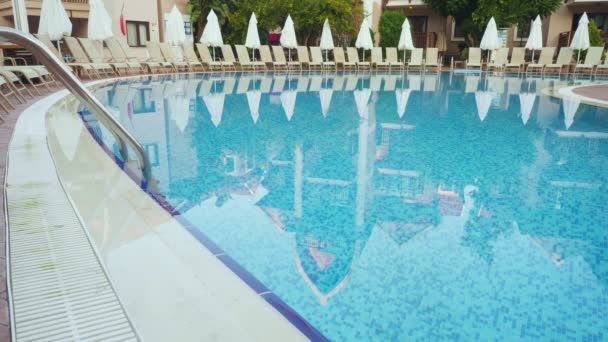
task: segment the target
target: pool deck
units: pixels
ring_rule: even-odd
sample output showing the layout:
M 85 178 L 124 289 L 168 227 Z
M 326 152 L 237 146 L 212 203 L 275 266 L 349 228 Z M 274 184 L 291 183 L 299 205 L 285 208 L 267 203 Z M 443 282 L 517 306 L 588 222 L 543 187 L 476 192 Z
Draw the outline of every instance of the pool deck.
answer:
M 143 339 L 160 340 L 173 337 L 176 330 L 168 329 L 166 324 L 157 324 L 160 319 L 181 322 L 182 337 L 188 340 L 188 332 L 216 340 L 306 340 L 304 336 L 233 274 L 211 254 L 197 243 L 179 226 L 179 222 L 169 215 L 149 197 L 106 155 L 89 134 L 80 134 L 76 158 L 70 160 L 56 157 L 66 148 L 59 142 L 67 130 L 54 129 L 49 132 L 47 147 L 55 162 L 59 176 L 68 195 L 75 203 L 103 261 L 130 317 L 140 321 L 137 325 Z M 0 278 L 0 341 L 9 341 L 11 336 L 6 267 L 6 221 L 0 222 Z M 2 181 L 0 185 L 4 193 L 5 170 L 11 138 L 21 114 L 42 98 L 37 97 L 17 106 L 10 114 L 4 116 L 5 121 L 0 124 L 0 166 Z M 608 85 L 586 85 L 560 89 L 559 94 L 563 96 L 576 96 L 585 102 L 608 107 Z M 173 301 L 171 296 L 154 297 L 151 293 L 142 293 L 141 288 L 134 284 L 155 281 L 155 294 L 196 286 L 199 293 L 202 288 L 204 293 L 196 296 L 180 293 L 179 300 L 183 303 L 190 302 L 189 309 L 183 312 Z M 81 173 L 73 170 L 91 170 L 91 162 L 101 171 L 94 174 L 94 193 L 110 193 L 99 201 L 92 194 L 89 185 L 90 178 L 80 177 Z M 61 117 L 75 123 L 73 113 L 55 110 L 50 116 L 44 115 L 47 128 L 53 126 L 53 121 Z M 145 250 L 159 252 L 154 258 L 155 267 L 148 267 L 140 274 L 132 274 L 133 266 L 142 268 L 151 261 L 149 253 L 146 257 L 134 257 Z M 190 279 L 172 287 L 173 273 Z M 117 241 L 106 241 L 108 234 L 123 234 Z M 44 96 L 55 97 L 53 102 L 62 97 L 58 91 Z M 125 233 L 124 226 L 133 226 L 135 221 L 138 228 Z M 170 246 L 185 246 L 184 251 L 178 253 Z M 112 225 L 97 226 L 100 221 L 111 221 Z M 165 273 L 165 280 L 158 276 L 158 267 Z M 127 263 L 122 262 L 127 256 L 132 260 Z M 212 274 L 215 281 L 205 280 Z M 273 331 L 264 331 L 269 327 L 277 328 Z M 4 196 L 2 196 L 2 210 L 4 211 Z M 75 166 L 73 161 L 83 159 Z M 260 309 L 263 314 L 256 317 Z M 114 191 L 118 184 L 119 191 Z
M 608 102 L 608 85 L 591 85 L 587 86 L 576 87 L 573 91 L 575 94 L 600 101 Z

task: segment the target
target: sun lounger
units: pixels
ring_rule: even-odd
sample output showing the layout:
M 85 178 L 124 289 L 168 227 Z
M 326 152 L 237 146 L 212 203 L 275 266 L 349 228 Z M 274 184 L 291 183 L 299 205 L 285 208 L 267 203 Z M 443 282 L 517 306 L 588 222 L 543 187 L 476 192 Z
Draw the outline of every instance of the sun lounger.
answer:
M 545 65 L 543 72 L 545 73 L 549 70 L 559 71 L 557 72 L 561 74 L 565 67 L 569 66 L 572 61 L 573 51 L 570 47 L 566 47 L 561 48 L 555 63 L 550 63 Z
M 72 37 L 65 37 L 64 39 L 66 44 L 72 55 L 74 62 L 82 66 L 87 65 L 89 68 L 84 67 L 81 69 L 88 73 L 90 78 L 94 74 L 98 77 L 100 77 L 100 72 L 109 75 L 116 75 L 116 73 L 110 64 L 106 63 L 97 62 L 93 62 L 89 59 L 76 38 Z
M 411 54 L 410 59 L 408 62 L 406 68 L 408 71 L 412 69 L 422 70 L 424 66 L 423 63 L 423 49 L 421 48 L 416 48 L 411 51 Z
M 466 69 L 470 69 L 474 68 L 481 69 L 481 49 L 476 47 L 469 47 L 468 50 L 468 58 L 466 64 Z
M 605 57 L 604 62 L 603 64 L 598 64 L 598 65 L 595 70 L 595 74 L 603 74 L 608 73 L 608 57 Z
M 188 62 L 184 61 L 179 61 L 174 54 L 173 49 L 168 43 L 164 42 L 165 43 L 159 43 L 159 47 L 163 56 L 167 62 L 171 63 L 176 71 L 188 71 L 192 68 Z
M 189 65 L 191 70 L 204 70 L 204 66 L 203 64 L 198 58 L 194 50 L 192 43 L 188 42 L 187 42 L 182 45 L 184 59 L 187 64 Z
M 334 58 L 336 65 L 336 66 L 343 65 L 341 66 L 345 69 L 350 68 L 356 68 L 356 63 L 348 61 L 346 61 L 344 53 L 344 49 L 341 47 L 337 47 L 335 48 L 334 49 Z
M 322 69 L 322 63 L 318 61 L 312 62 L 309 57 L 308 50 L 309 49 L 305 46 L 298 46 L 297 49 L 297 53 L 298 61 L 303 65 L 301 66 L 306 67 L 309 69 Z
M 261 45 L 259 49 L 260 56 L 262 61 L 266 66 L 268 68 L 269 66 L 273 66 L 273 61 L 270 49 L 268 45 Z
M 165 72 L 170 71 L 177 71 L 173 64 L 165 60 L 164 56 L 163 56 L 158 43 L 147 41 L 146 46 L 151 61 L 159 63 L 162 68 Z
M 236 71 L 236 65 L 237 61 L 236 60 L 231 46 L 229 45 L 223 45 L 221 48 L 223 59 L 223 66 L 226 68 L 232 68 Z
M 20 103 L 25 103 L 25 97 L 24 93 L 29 96 L 33 98 L 33 95 L 29 89 L 24 85 L 19 77 L 14 73 L 10 71 L 0 69 L 0 77 L 6 81 L 6 88 L 11 91 L 4 93 L 7 97 L 13 95 L 15 96 Z
M 216 68 L 220 70 L 223 70 L 223 66 L 222 62 L 218 61 L 214 61 L 209 51 L 208 47 L 207 47 L 200 43 L 196 43 L 196 47 L 199 53 L 202 63 L 206 66 L 212 70 Z
M 555 53 L 555 47 L 545 47 L 541 49 L 541 53 L 537 63 L 532 63 L 527 66 L 526 72 L 530 73 L 535 71 L 539 72 L 543 72 L 546 65 L 553 63 L 553 57 Z
M 500 48 L 498 49 L 492 53 L 493 55 L 493 59 L 489 64 L 488 62 L 487 69 L 489 71 L 499 71 L 503 70 L 508 60 L 508 55 L 509 49 L 507 48 Z
M 592 46 L 587 50 L 585 59 L 583 63 L 579 63 L 575 65 L 574 69 L 574 73 L 586 71 L 592 74 L 595 70 L 595 67 L 600 63 L 603 51 L 603 47 Z
M 441 70 L 441 66 L 439 57 L 439 53 L 437 48 L 427 48 L 426 51 L 426 55 L 424 63 L 424 67 L 426 71 L 430 68 L 434 68 L 434 69 L 439 71 Z
M 398 61 L 398 53 L 397 48 L 391 47 L 388 48 L 386 48 L 386 61 L 389 65 L 389 71 L 393 68 L 398 68 L 396 69 L 403 70 L 404 68 L 404 63 Z
M 372 67 L 374 67 L 377 69 L 382 68 L 386 69 L 387 68 L 391 65 L 387 62 L 383 60 L 382 53 L 382 48 L 380 47 L 375 47 L 372 49 L 371 56 L 371 61 Z
M 329 68 L 336 69 L 336 63 L 334 62 L 328 61 L 324 61 L 323 59 L 322 52 L 320 47 L 310 47 L 310 50 L 313 63 L 321 63 L 322 67 L 325 68 Z
M 157 50 L 155 46 L 158 46 L 158 50 L 160 50 L 160 60 L 165 62 L 170 63 L 172 70 L 176 72 L 182 71 L 186 71 L 189 69 L 189 65 L 185 62 L 178 61 L 174 54 L 171 46 L 167 43 L 153 43 L 152 45 L 153 50 Z
M 5 101 L 7 105 L 0 101 L 0 107 L 7 113 L 16 108 L 9 97 L 13 96 L 21 103 L 25 102 L 14 90 L 11 86 L 9 81 L 7 81 L 0 73 L 0 97 Z M 0 116 L 1 121 L 4 121 L 4 117 Z
M 274 63 L 273 61 L 273 67 L 278 68 L 276 67 L 289 69 L 292 68 L 299 68 L 301 71 L 301 65 L 299 62 L 291 61 L 288 62 L 285 57 L 283 47 L 279 46 L 272 46 L 272 51 L 274 55 L 275 61 Z
M 136 73 L 145 73 L 146 70 L 142 64 L 138 60 L 133 61 L 129 61 L 126 55 L 115 38 L 110 38 L 105 41 L 106 46 L 107 46 L 111 56 L 111 62 L 124 63 L 128 66 L 128 71 L 132 71 Z
M 149 58 L 145 59 L 141 59 L 135 54 L 131 48 L 124 39 L 116 39 L 116 41 L 122 50 L 125 56 L 128 63 L 139 63 L 149 70 L 150 72 L 159 71 L 164 71 L 164 67 L 160 63 L 152 61 Z
M 371 68 L 371 64 L 368 62 L 364 61 L 360 61 L 359 58 L 358 53 L 356 48 L 352 47 L 347 47 L 347 54 L 349 62 L 354 63 L 358 69 L 364 68 L 369 69 Z
M 522 72 L 524 68 L 525 64 L 525 53 L 526 49 L 522 47 L 517 47 L 512 49 L 512 51 L 511 58 L 509 62 L 505 64 L 504 69 L 506 71 L 512 70 L 516 69 L 518 73 Z
M 265 68 L 265 63 L 258 61 L 254 62 L 249 59 L 249 55 L 246 47 L 242 45 L 235 45 L 235 47 L 237 54 L 238 59 L 240 67 L 243 68 L 247 68 L 251 69 L 256 70 L 256 68 L 263 69 Z
M 110 65 L 114 71 L 115 74 L 120 76 L 122 70 L 127 74 L 129 67 L 125 62 L 111 62 L 105 61 L 103 55 L 97 48 L 92 41 L 86 38 L 77 38 L 85 52 L 88 56 L 90 61 L 94 63 L 106 63 Z

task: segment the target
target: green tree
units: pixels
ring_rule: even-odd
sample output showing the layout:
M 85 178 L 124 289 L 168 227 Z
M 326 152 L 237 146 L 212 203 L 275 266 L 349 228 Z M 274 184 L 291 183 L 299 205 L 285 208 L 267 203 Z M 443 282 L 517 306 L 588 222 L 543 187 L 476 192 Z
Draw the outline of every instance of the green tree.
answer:
M 380 43 L 381 47 L 397 47 L 399 40 L 401 31 L 401 27 L 405 19 L 404 14 L 400 11 L 386 11 L 381 15 L 379 23 Z
M 206 22 L 206 16 L 211 8 L 218 16 L 225 42 L 233 44 L 244 42 L 251 12 L 255 12 L 258 20 L 258 30 L 262 41 L 266 41 L 267 33 L 283 26 L 288 14 L 292 16 L 299 44 L 315 44 L 320 35 L 324 19 L 329 19 L 334 35 L 348 34 L 352 35 L 355 29 L 353 18 L 361 17 L 361 9 L 356 0 L 190 0 L 188 5 L 192 22 L 196 24 L 199 37 Z
M 498 27 L 509 27 L 516 24 L 524 26 L 529 23 L 538 15 L 544 17 L 549 15 L 563 5 L 563 0 L 423 0 L 439 14 L 446 16 L 451 16 L 461 25 L 470 45 L 476 46 L 480 41 L 488 21 L 491 17 L 495 18 Z
M 589 21 L 588 28 L 589 32 L 590 46 L 604 46 L 604 42 L 602 38 L 601 32 L 598 27 L 595 21 L 593 19 Z

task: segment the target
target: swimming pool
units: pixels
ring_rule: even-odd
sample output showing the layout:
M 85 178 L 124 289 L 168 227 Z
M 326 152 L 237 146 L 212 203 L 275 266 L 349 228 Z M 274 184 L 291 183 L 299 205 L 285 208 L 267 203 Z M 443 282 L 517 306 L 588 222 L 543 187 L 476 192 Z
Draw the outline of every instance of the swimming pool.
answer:
M 607 182 L 608 158 L 608 110 L 546 95 L 544 89 L 568 83 L 559 79 L 480 74 L 425 73 L 393 74 L 386 73 L 268 74 L 206 74 L 157 77 L 112 83 L 97 89 L 96 94 L 144 145 L 149 154 L 158 191 L 180 219 L 214 243 L 327 338 L 337 341 L 404 340 L 605 339 L 608 332 L 608 220 L 604 214 L 608 208 Z M 94 134 L 111 150 L 117 151 L 112 136 L 85 111 L 83 116 Z

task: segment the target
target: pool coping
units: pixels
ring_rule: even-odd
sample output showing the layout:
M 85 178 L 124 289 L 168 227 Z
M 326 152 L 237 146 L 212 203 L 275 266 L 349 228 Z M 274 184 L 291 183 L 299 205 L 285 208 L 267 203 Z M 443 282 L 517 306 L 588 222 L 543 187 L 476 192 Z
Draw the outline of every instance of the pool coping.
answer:
M 105 153 L 140 189 L 178 222 L 193 237 L 206 248 L 225 266 L 237 276 L 267 303 L 279 313 L 306 337 L 312 341 L 329 341 L 326 337 L 298 313 L 256 278 L 212 241 L 209 237 L 199 230 L 178 211 L 160 196 L 149 190 L 143 177 L 124 165 L 126 164 L 115 156 L 114 152 L 107 148 L 94 132 L 93 127 L 85 119 L 82 112 L 78 112 L 79 116 L 90 136 Z M 157 77 L 159 78 L 177 75 L 183 75 L 187 76 L 199 74 L 226 74 L 215 72 L 201 72 L 197 73 L 178 73 L 155 75 L 139 75 L 86 82 L 86 86 L 93 91 L 97 88 L 117 82 Z M 56 103 L 72 95 L 68 94 L 53 102 Z

